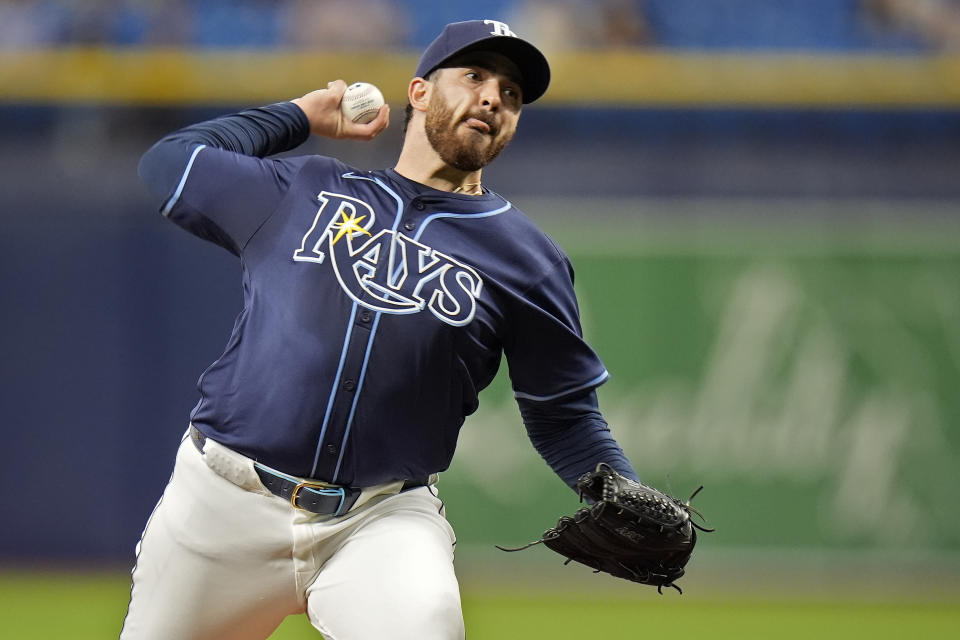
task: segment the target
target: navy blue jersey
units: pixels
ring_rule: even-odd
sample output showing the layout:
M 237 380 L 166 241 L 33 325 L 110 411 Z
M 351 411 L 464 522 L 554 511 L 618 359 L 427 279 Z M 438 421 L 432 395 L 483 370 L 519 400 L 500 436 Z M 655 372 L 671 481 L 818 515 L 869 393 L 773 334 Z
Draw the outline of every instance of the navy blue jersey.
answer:
M 285 473 L 360 487 L 442 471 L 449 465 L 464 418 L 478 408 L 478 393 L 491 382 L 505 353 L 520 411 L 533 445 L 569 487 L 602 460 L 634 480 L 635 473 L 600 415 L 594 389 L 608 377 L 603 365 L 582 338 L 570 264 L 564 253 L 523 214 L 491 190 L 479 196 L 440 192 L 407 179 L 392 170 L 361 171 L 326 156 L 261 159 L 299 145 L 310 133 L 305 115 L 292 103 L 279 103 L 188 127 L 163 138 L 142 157 L 140 176 L 163 201 L 162 214 L 195 234 L 221 245 L 242 259 L 244 305 L 223 355 L 199 378 L 200 400 L 190 418 L 207 436 Z
M 463 419 L 478 407 L 478 393 L 492 381 L 504 352 L 517 397 L 543 401 L 596 387 L 608 377 L 602 363 L 582 338 L 569 261 L 562 251 L 521 212 L 494 192 L 473 196 L 437 191 L 404 178 L 392 170 L 360 171 L 326 156 L 262 159 L 208 147 L 198 147 L 164 212 L 171 220 L 241 256 L 244 305 L 224 353 L 199 379 L 201 398 L 190 419 L 207 435 L 259 461 L 292 474 L 361 486 L 444 470 L 449 465 Z

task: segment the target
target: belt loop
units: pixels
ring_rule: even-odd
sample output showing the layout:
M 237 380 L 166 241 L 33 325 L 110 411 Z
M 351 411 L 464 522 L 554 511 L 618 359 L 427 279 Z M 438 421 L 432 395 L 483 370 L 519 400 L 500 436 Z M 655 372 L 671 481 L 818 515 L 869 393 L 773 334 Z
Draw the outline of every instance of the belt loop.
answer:
M 338 489 L 340 497 L 340 501 L 336 511 L 332 514 L 335 518 L 343 515 L 351 509 L 356 502 L 354 499 L 348 507 L 346 499 L 346 490 L 342 487 Z M 356 497 L 359 498 L 359 492 Z

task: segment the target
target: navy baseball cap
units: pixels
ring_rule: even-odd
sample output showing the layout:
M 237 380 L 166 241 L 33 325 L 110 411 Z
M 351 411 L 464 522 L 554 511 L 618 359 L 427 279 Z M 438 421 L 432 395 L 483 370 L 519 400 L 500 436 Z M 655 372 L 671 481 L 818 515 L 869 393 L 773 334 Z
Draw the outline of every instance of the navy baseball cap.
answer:
M 516 36 L 506 23 L 493 20 L 474 20 L 448 24 L 437 38 L 430 44 L 421 57 L 414 76 L 425 77 L 457 54 L 472 51 L 490 51 L 502 54 L 517 65 L 521 74 L 521 84 L 524 105 L 533 102 L 544 94 L 550 82 L 550 68 L 545 56 L 532 44 Z

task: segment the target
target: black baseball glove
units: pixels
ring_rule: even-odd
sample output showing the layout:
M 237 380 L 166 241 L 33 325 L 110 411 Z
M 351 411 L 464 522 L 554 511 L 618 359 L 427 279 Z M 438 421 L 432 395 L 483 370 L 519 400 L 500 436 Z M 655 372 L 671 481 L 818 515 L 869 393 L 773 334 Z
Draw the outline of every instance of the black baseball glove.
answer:
M 582 475 L 577 484 L 581 499 L 588 498 L 594 504 L 580 509 L 571 516 L 562 516 L 556 526 L 545 531 L 539 540 L 515 549 L 499 548 L 505 551 L 518 551 L 540 543 L 567 558 L 567 562 L 576 561 L 596 570 L 639 583 L 656 586 L 661 594 L 664 586 L 675 588 L 682 593 L 675 581 L 680 578 L 696 544 L 696 530 L 713 531 L 692 522 L 691 513 L 701 515 L 689 505 L 699 488 L 686 503 L 655 489 L 622 476 L 606 463 L 599 463 L 595 471 Z

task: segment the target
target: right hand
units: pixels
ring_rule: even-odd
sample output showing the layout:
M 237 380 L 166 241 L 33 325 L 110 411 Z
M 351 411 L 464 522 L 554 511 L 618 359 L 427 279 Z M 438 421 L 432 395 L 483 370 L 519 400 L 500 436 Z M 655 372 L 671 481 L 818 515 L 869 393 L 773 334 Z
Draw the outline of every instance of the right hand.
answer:
M 389 125 L 389 105 L 383 105 L 375 118 L 366 124 L 355 123 L 345 118 L 339 106 L 348 85 L 342 80 L 338 79 L 327 84 L 327 88 L 313 91 L 291 101 L 302 109 L 309 121 L 312 134 L 336 139 L 371 140 L 384 130 Z

